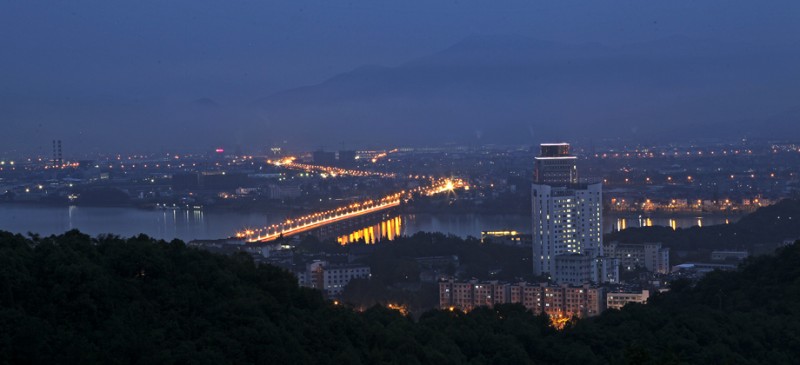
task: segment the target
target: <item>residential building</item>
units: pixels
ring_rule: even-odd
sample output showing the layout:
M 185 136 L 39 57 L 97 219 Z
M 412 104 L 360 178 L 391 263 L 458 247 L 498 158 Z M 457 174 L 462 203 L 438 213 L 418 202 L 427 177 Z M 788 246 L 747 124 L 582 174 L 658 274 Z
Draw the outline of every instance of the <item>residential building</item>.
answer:
M 602 184 L 574 184 L 559 187 L 547 185 L 534 184 L 532 193 L 533 207 L 532 213 L 533 219 L 533 233 L 534 274 L 541 275 L 547 273 L 551 275 L 555 274 L 556 264 L 556 256 L 577 254 L 588 255 L 593 258 L 603 256 L 602 237 Z M 598 278 L 594 277 L 586 280 L 595 280 Z
M 613 271 L 603 270 L 610 265 L 604 262 L 602 239 L 602 183 L 582 184 L 577 183 L 577 170 L 575 166 L 575 156 L 569 156 L 569 144 L 541 144 L 541 156 L 536 157 L 535 175 L 532 187 L 532 218 L 533 270 L 535 275 L 547 276 L 557 282 L 576 283 L 617 281 Z M 581 254 L 587 258 L 574 257 Z
M 325 261 L 318 260 L 306 265 L 305 271 L 296 273 L 300 285 L 321 290 L 325 293 L 327 297 L 336 297 L 340 295 L 345 287 L 351 280 L 361 278 L 366 279 L 371 277 L 371 271 L 368 266 L 347 264 L 339 265 L 332 265 Z
M 593 256 L 577 254 L 566 254 L 555 256 L 555 268 L 552 278 L 556 283 L 565 283 L 575 285 L 579 285 L 589 281 L 593 277 L 593 273 L 596 269 Z
M 552 316 L 572 316 L 587 317 L 597 315 L 605 309 L 605 302 L 604 289 L 589 285 L 575 286 L 565 285 L 553 285 L 548 283 L 532 284 L 523 282 L 514 284 L 502 283 L 496 281 L 484 282 L 474 280 L 467 282 L 456 282 L 452 280 L 440 282 L 440 309 L 457 308 L 461 310 L 468 311 L 480 306 L 492 306 L 496 304 L 519 303 L 531 310 L 538 313 L 546 313 Z
M 638 268 L 643 268 L 654 273 L 665 274 L 670 273 L 669 258 L 669 248 L 664 248 L 661 243 L 627 244 L 616 242 L 612 242 L 604 246 L 604 253 L 606 257 L 614 258 L 618 259 L 623 270 L 632 271 Z
M 643 290 L 640 292 L 611 292 L 607 293 L 606 300 L 606 309 L 620 309 L 629 303 L 636 303 L 645 304 L 649 297 L 649 290 Z

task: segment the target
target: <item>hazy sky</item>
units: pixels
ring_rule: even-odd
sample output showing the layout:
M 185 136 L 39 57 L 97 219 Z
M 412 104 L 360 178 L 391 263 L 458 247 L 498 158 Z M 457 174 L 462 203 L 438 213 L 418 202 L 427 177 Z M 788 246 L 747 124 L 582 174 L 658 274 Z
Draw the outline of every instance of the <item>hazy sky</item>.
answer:
M 646 41 L 676 35 L 708 39 L 796 46 L 800 32 L 800 0 L 739 1 L 731 0 L 695 1 L 568 1 L 506 0 L 502 1 L 372 0 L 293 0 L 281 1 L 211 0 L 72 1 L 3 0 L 0 4 L 0 124 L 5 130 L 0 139 L 7 151 L 41 143 L 45 147 L 50 129 L 77 143 L 88 143 L 69 131 L 81 131 L 86 136 L 116 138 L 112 124 L 132 122 L 125 118 L 108 118 L 116 113 L 125 112 L 170 123 L 169 107 L 206 97 L 223 104 L 244 104 L 284 89 L 320 82 L 331 76 L 365 64 L 395 65 L 443 49 L 472 34 L 514 34 L 567 43 L 595 42 L 612 45 Z

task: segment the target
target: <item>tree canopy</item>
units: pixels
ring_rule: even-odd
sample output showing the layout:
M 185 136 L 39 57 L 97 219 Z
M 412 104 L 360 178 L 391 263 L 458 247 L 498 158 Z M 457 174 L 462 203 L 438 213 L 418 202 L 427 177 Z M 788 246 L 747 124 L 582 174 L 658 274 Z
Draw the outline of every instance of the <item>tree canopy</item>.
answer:
M 190 248 L 179 241 L 163 242 L 142 235 L 126 239 L 110 236 L 92 238 L 73 230 L 60 236 L 28 237 L 0 232 L 0 363 L 16 364 L 67 363 L 140 364 L 215 364 L 280 363 L 303 364 L 511 364 L 607 363 L 654 364 L 702 363 L 770 364 L 794 362 L 800 354 L 800 243 L 783 249 L 773 256 L 750 259 L 738 272 L 713 272 L 694 286 L 676 283 L 671 292 L 657 295 L 647 305 L 632 305 L 593 318 L 573 321 L 563 331 L 552 329 L 547 318 L 514 303 L 468 312 L 433 311 L 422 314 L 417 321 L 380 305 L 361 312 L 324 300 L 318 291 L 298 287 L 293 275 L 270 265 L 256 265 L 246 255 L 222 256 Z

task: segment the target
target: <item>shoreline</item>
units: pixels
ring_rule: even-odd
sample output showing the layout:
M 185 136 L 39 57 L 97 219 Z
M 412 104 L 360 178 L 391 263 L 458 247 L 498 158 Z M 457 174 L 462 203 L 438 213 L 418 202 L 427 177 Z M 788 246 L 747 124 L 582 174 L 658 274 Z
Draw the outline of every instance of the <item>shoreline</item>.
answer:
M 284 212 L 288 213 L 297 212 L 305 212 L 309 209 L 291 208 L 281 208 L 271 207 L 260 209 L 251 209 L 215 206 L 203 206 L 199 209 L 185 208 L 187 206 L 191 207 L 191 204 L 185 204 L 182 206 L 178 206 L 174 209 L 170 208 L 157 208 L 152 203 L 142 204 L 110 204 L 106 205 L 100 204 L 78 204 L 62 202 L 30 201 L 0 201 L 0 207 L 5 206 L 17 206 L 47 208 L 67 208 L 71 207 L 92 208 L 110 208 L 129 209 L 145 211 L 199 211 L 218 212 L 253 213 L 279 213 Z
M 90 204 L 73 204 L 62 202 L 30 201 L 0 201 L 0 206 L 19 206 L 49 208 L 60 207 L 67 208 L 71 207 L 94 208 L 115 208 L 148 211 L 174 210 L 181 211 L 196 211 L 245 213 L 295 213 L 302 214 L 310 209 L 271 206 L 258 209 L 223 206 L 204 206 L 200 209 L 187 208 L 179 206 L 174 209 L 155 208 L 151 203 L 145 204 L 112 204 L 108 205 Z M 627 212 L 605 211 L 603 217 L 632 218 L 671 218 L 678 217 L 682 218 L 695 217 L 723 217 L 740 218 L 751 213 L 746 211 L 710 212 L 706 211 L 644 212 L 625 211 Z M 400 213 L 405 214 L 454 215 L 474 214 L 480 216 L 531 216 L 529 211 L 519 211 L 475 210 L 471 209 L 467 210 L 449 211 L 445 209 L 419 209 L 400 207 Z
M 736 211 L 738 212 L 658 212 L 651 212 L 647 213 L 643 212 L 608 212 L 604 213 L 604 216 L 624 217 L 625 218 L 631 217 L 638 218 L 640 217 L 645 218 L 669 218 L 678 217 L 682 218 L 693 217 L 733 217 L 740 218 L 753 212 Z

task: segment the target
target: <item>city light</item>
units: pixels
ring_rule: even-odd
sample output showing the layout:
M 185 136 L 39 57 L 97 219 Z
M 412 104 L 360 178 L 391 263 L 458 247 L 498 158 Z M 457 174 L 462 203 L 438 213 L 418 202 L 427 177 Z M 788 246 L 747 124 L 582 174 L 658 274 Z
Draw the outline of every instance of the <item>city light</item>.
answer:
M 397 175 L 393 173 L 388 173 L 350 169 L 328 166 L 307 164 L 296 162 L 296 157 L 287 157 L 276 161 L 268 160 L 267 163 L 280 167 L 314 173 L 318 173 L 322 178 L 342 176 L 365 177 L 395 178 Z
M 325 225 L 363 215 L 372 213 L 399 206 L 402 200 L 418 195 L 430 196 L 447 192 L 452 192 L 460 188 L 464 188 L 469 185 L 461 179 L 440 179 L 428 186 L 405 190 L 385 196 L 377 200 L 371 199 L 360 202 L 356 202 L 325 211 L 312 213 L 299 217 L 291 218 L 281 223 L 257 229 L 245 229 L 235 233 L 235 237 L 250 242 L 266 242 L 315 229 Z
M 408 314 L 408 310 L 406 306 L 405 305 L 389 303 L 386 308 L 397 311 L 404 316 Z

